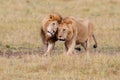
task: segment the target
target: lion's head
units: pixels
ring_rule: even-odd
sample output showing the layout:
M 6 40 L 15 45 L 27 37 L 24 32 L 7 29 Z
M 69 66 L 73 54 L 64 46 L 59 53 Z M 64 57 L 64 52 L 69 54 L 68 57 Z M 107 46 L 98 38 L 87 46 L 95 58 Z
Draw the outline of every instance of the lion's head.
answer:
M 62 18 L 59 14 L 55 13 L 52 13 L 48 15 L 43 19 L 41 28 L 40 29 L 40 35 L 42 43 L 43 43 L 44 50 L 45 52 L 46 50 L 45 55 L 50 54 L 51 54 L 53 49 L 55 45 L 55 43 L 58 39 L 57 38 L 58 27 L 61 22 Z
M 64 41 L 69 40 L 72 38 L 74 31 L 73 26 L 72 28 L 73 24 L 73 19 L 68 17 L 67 17 L 63 19 L 62 22 L 58 28 L 58 38 L 60 41 Z
M 44 30 L 46 33 L 46 35 L 50 37 L 55 35 L 56 32 L 58 27 L 61 22 L 62 18 L 59 14 L 55 13 L 51 13 L 53 14 L 50 14 L 44 18 L 43 22 L 42 20 L 42 25 L 44 29 Z

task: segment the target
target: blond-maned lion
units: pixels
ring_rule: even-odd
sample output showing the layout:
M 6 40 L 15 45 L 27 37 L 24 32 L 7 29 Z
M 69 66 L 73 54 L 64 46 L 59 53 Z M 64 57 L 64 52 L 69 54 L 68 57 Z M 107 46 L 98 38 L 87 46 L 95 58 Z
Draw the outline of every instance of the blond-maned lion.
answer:
M 57 36 L 57 31 L 58 27 L 61 22 L 62 18 L 59 14 L 55 13 L 52 13 L 48 15 L 43 19 L 41 28 L 40 29 L 40 34 L 44 49 L 45 52 L 44 55 L 52 54 L 51 53 L 55 45 L 56 40 L 57 42 L 57 38 L 56 34 Z
M 63 19 L 59 27 L 58 28 L 58 39 L 61 41 L 65 41 L 64 46 L 65 44 L 65 48 L 67 52 L 67 54 L 72 54 L 74 53 L 74 49 L 76 45 L 81 44 L 87 52 L 88 53 L 90 42 L 90 40 L 92 37 L 95 43 L 96 44 L 92 47 L 96 48 L 97 47 L 97 43 L 93 32 L 94 31 L 94 27 L 92 23 L 88 20 L 76 19 L 72 17 L 67 17 Z

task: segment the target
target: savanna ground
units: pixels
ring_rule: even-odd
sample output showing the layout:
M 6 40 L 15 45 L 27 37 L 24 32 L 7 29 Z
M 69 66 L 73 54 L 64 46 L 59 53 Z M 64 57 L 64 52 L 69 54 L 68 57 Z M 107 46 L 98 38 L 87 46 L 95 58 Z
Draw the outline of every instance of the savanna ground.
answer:
M 0 80 L 120 80 L 120 25 L 120 0 L 0 0 Z M 43 52 L 41 46 L 40 38 L 39 33 L 39 29 L 41 24 L 41 20 L 48 14 L 52 12 L 56 12 L 59 13 L 65 17 L 66 16 L 72 16 L 82 18 L 87 18 L 91 20 L 94 24 L 96 29 L 95 32 L 98 44 L 98 49 L 94 50 L 91 45 L 90 54 L 90 58 L 87 58 L 83 49 L 82 50 L 79 55 L 69 56 L 62 55 L 62 47 L 63 45 L 58 42 L 56 44 L 54 55 L 50 57 L 42 57 L 41 55 Z

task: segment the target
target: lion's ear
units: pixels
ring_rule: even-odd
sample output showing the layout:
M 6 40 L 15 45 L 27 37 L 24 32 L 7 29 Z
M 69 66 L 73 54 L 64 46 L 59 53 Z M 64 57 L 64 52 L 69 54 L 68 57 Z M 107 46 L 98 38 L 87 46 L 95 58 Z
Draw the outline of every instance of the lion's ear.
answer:
M 50 17 L 48 18 L 53 19 L 53 16 L 51 15 L 48 16 Z
M 69 19 L 67 19 L 66 22 L 68 24 L 72 24 L 72 21 Z
M 59 16 L 60 18 L 58 22 L 60 24 L 62 21 L 62 16 Z
M 64 18 L 63 22 L 67 24 L 72 24 L 72 19 L 68 17 L 67 17 L 65 18 Z

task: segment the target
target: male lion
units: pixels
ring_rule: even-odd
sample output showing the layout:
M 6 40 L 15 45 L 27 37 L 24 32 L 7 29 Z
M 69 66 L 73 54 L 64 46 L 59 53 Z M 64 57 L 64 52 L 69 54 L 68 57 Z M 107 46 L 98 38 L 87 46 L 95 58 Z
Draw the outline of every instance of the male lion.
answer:
M 94 42 L 95 40 L 95 45 L 92 47 L 96 48 L 97 47 L 97 43 L 95 37 L 93 33 L 93 27 L 94 27 L 92 23 L 90 21 L 86 20 L 77 20 L 71 17 L 67 17 L 63 19 L 59 27 L 58 28 L 58 39 L 61 41 L 65 41 L 65 48 L 67 52 L 67 54 L 72 54 L 74 50 L 75 46 L 76 45 L 81 44 L 87 52 L 88 54 L 89 44 L 91 37 L 93 37 Z
M 59 14 L 55 13 L 53 13 L 48 15 L 43 19 L 41 28 L 40 29 L 40 34 L 44 49 L 45 53 L 44 55 L 52 54 L 51 53 L 55 45 L 55 43 L 57 40 L 57 35 L 56 37 L 57 33 L 57 29 L 59 25 L 61 22 L 62 18 Z

